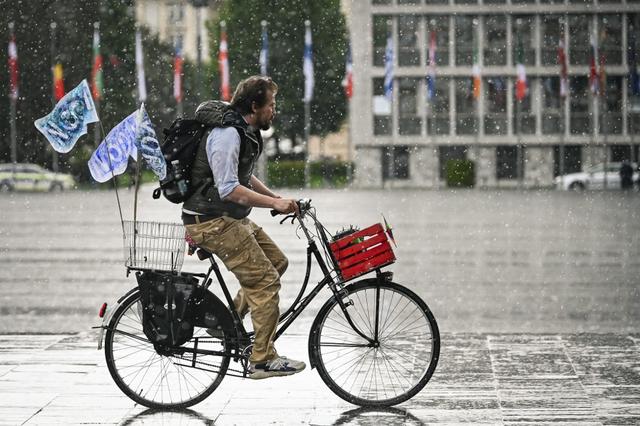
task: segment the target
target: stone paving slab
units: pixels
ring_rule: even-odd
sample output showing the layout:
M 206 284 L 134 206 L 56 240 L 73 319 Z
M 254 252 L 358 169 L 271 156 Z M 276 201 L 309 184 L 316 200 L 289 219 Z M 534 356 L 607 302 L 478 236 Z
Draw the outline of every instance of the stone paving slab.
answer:
M 355 424 L 362 425 L 482 424 L 491 425 L 625 425 L 640 424 L 640 361 L 638 357 L 639 335 L 598 334 L 550 335 L 522 334 L 443 334 L 440 362 L 435 374 L 425 389 L 408 402 L 386 410 L 363 409 L 344 402 L 329 390 L 313 370 L 292 377 L 271 379 L 257 382 L 228 377 L 208 399 L 189 410 L 178 412 L 157 412 L 135 404 L 120 392 L 110 377 L 104 361 L 104 352 L 96 350 L 95 332 L 71 335 L 0 335 L 0 425 L 101 424 L 179 424 L 254 425 L 258 424 L 311 425 Z M 306 360 L 306 335 L 285 336 L 279 343 L 279 351 L 293 358 Z

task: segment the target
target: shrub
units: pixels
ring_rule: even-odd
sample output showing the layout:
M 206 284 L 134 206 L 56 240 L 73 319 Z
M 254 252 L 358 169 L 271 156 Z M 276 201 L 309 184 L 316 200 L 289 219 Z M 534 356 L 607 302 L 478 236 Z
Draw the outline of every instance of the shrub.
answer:
M 452 159 L 447 161 L 446 166 L 446 181 L 448 187 L 473 187 L 475 184 L 475 165 L 473 161 L 469 160 Z

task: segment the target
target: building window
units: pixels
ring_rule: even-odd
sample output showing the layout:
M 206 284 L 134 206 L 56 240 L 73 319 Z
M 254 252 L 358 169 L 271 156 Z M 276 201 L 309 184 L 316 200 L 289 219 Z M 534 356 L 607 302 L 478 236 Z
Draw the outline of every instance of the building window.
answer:
M 478 0 L 454 0 L 454 4 L 471 5 L 478 4 Z
M 436 41 L 436 66 L 449 66 L 449 16 L 434 16 L 426 18 L 427 34 L 425 45 L 425 57 L 428 58 L 428 52 L 430 41 L 430 35 L 431 31 L 435 31 Z M 427 60 L 427 66 L 428 64 L 428 59 Z
M 629 161 L 632 159 L 632 146 L 627 144 L 623 145 L 611 145 L 610 149 L 611 153 L 610 158 L 612 162 L 622 162 L 626 160 Z
M 627 74 L 626 82 L 627 86 L 628 100 L 627 109 L 628 113 L 627 117 L 628 129 L 628 133 L 634 135 L 640 134 L 640 93 L 634 94 L 629 79 L 629 74 Z M 640 14 L 629 14 L 627 20 L 627 41 L 630 46 L 634 40 L 637 54 L 638 61 L 640 62 L 640 52 L 637 51 L 640 49 Z
M 468 135 L 475 134 L 479 131 L 478 127 L 476 107 L 476 102 L 473 97 L 473 83 L 471 78 L 455 78 L 455 94 L 456 128 L 456 133 L 460 135 Z
M 410 169 L 409 165 L 410 159 L 410 151 L 408 146 L 396 146 L 392 147 L 387 147 L 383 148 L 382 162 L 383 180 L 396 179 L 401 179 L 405 180 L 410 178 Z
M 391 103 L 384 95 L 384 78 L 374 78 L 373 81 L 373 107 L 372 105 L 373 117 L 374 135 L 392 135 L 392 126 Z
M 436 5 L 449 4 L 449 0 L 425 0 L 425 3 L 428 5 Z
M 522 179 L 524 175 L 524 149 L 520 146 L 504 145 L 496 147 L 496 178 L 505 180 Z
M 569 79 L 570 85 L 570 133 L 576 135 L 589 135 L 592 131 L 592 127 L 590 110 L 591 96 L 589 92 L 589 85 L 587 77 L 573 77 Z
M 484 26 L 485 35 L 484 46 L 484 65 L 506 65 L 506 60 L 507 39 L 506 35 L 507 31 L 506 19 L 506 15 L 490 15 L 485 17 Z
M 622 65 L 622 14 L 617 14 L 615 15 L 602 15 L 598 16 L 598 26 L 600 34 L 599 47 L 599 54 L 604 57 L 605 63 L 607 65 Z
M 622 77 L 606 77 L 606 86 L 600 99 L 599 108 L 599 130 L 601 134 L 622 134 Z
M 542 99 L 542 134 L 559 134 L 564 133 L 564 99 L 560 95 L 560 81 L 559 77 L 544 77 L 541 79 Z
M 536 134 L 536 117 L 531 105 L 531 96 L 533 81 L 534 80 L 528 79 L 527 83 L 529 88 L 527 95 L 519 102 L 515 96 L 515 79 L 514 82 L 513 111 L 513 134 Z
M 422 122 L 421 118 L 418 114 L 417 96 L 420 79 L 414 78 L 400 78 L 398 81 L 399 95 L 399 135 L 417 135 L 421 134 L 421 130 Z
M 518 42 L 521 41 L 522 45 L 524 65 L 535 65 L 534 30 L 535 17 L 531 15 L 515 15 L 512 20 L 512 30 L 513 40 L 512 51 L 513 65 L 517 65 L 518 57 L 517 52 L 518 46 Z
M 558 65 L 558 47 L 561 40 L 564 36 L 564 19 L 559 15 L 542 15 L 540 32 L 541 38 L 541 61 L 542 65 Z M 565 51 L 567 50 L 565 46 Z
M 398 64 L 401 66 L 415 66 L 420 64 L 420 51 L 418 47 L 418 27 L 419 21 L 417 17 L 410 15 L 399 16 L 397 23 L 398 37 Z
M 472 16 L 462 15 L 455 15 L 455 24 L 456 48 L 455 47 L 456 56 L 455 65 L 473 65 L 474 48 L 477 42 L 477 18 Z
M 181 4 L 171 4 L 169 11 L 169 25 L 171 26 L 177 24 L 181 24 L 184 18 L 184 6 Z
M 375 5 L 386 5 L 391 4 L 391 0 L 372 0 L 372 4 Z
M 421 3 L 421 0 L 397 0 L 397 3 L 400 5 L 406 4 L 409 5 L 416 5 Z
M 507 134 L 507 93 L 506 82 L 503 77 L 490 77 L 484 80 L 485 94 L 485 108 L 484 125 L 485 133 L 491 135 L 496 135 Z
M 386 44 L 390 28 L 389 20 L 390 22 L 390 16 L 382 15 L 374 15 L 373 20 L 373 66 L 384 66 Z
M 439 156 L 439 176 L 441 180 L 447 179 L 446 178 L 447 162 L 451 160 L 466 160 L 467 157 L 468 147 L 464 145 L 452 145 L 450 146 L 440 146 L 438 154 Z
M 450 80 L 447 78 L 440 78 L 436 78 L 435 91 L 435 97 L 430 101 L 427 120 L 428 124 L 428 134 L 447 135 L 450 133 L 450 118 L 449 114 L 450 108 L 450 99 L 449 84 Z
M 570 173 L 574 173 L 582 171 L 582 147 L 578 145 L 556 145 L 554 148 L 554 176 L 565 175 Z
M 569 18 L 569 65 L 586 65 L 589 63 L 590 51 L 590 24 L 591 16 L 585 15 L 570 15 Z

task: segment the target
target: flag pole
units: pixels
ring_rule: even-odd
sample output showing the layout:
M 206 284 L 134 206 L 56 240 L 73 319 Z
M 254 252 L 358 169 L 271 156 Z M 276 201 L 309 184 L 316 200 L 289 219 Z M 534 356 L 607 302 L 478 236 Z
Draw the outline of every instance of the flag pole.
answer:
M 136 54 L 136 66 L 138 77 L 138 109 L 144 108 L 144 102 L 146 99 L 146 84 L 144 72 L 144 59 L 142 45 L 142 39 L 140 29 L 137 27 L 136 36 L 136 46 L 135 50 Z M 137 216 L 138 193 L 140 184 L 140 167 L 141 153 L 138 148 L 137 153 L 135 175 L 134 202 L 133 220 L 134 222 L 134 232 L 136 228 Z M 134 240 L 134 251 L 135 249 L 135 238 Z
M 56 54 L 56 31 L 57 25 L 54 20 L 50 25 L 50 39 L 51 37 L 50 46 L 51 62 L 52 78 L 54 75 L 54 71 Z M 58 154 L 53 148 L 52 151 L 52 165 L 53 171 L 57 173 L 59 171 Z M 56 104 L 55 91 L 55 76 L 52 82 L 52 88 L 51 97 L 52 105 L 54 108 Z
M 304 141 L 305 145 L 306 159 L 304 169 L 304 176 L 305 188 L 310 188 L 310 164 L 309 149 L 310 127 L 310 97 L 312 96 L 307 96 L 307 82 L 305 78 L 304 114 Z M 310 21 L 305 19 L 305 52 L 306 50 L 306 36 L 307 32 L 310 32 Z M 304 77 L 309 78 L 308 75 Z
M 13 88 L 14 92 L 10 93 L 10 130 L 11 152 L 11 161 L 13 165 L 13 171 L 15 174 L 15 165 L 17 162 L 17 140 L 16 117 L 17 90 L 17 86 Z M 14 23 L 10 22 L 8 25 L 10 36 L 11 43 L 15 45 L 14 30 Z
M 94 142 L 96 147 L 100 144 L 101 140 L 100 135 L 100 130 L 98 126 L 94 126 Z M 96 109 L 96 113 L 99 117 L 100 111 L 100 99 L 98 96 L 97 100 L 94 95 L 94 102 Z M 100 24 L 99 22 L 94 22 L 93 27 L 94 25 L 94 31 L 99 32 Z M 92 64 L 93 67 L 96 64 Z

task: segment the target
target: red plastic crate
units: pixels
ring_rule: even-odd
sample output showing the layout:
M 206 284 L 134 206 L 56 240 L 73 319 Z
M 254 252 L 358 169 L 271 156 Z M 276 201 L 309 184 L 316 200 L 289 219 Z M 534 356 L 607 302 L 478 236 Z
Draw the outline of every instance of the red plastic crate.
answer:
M 372 270 L 394 263 L 396 259 L 386 234 L 381 224 L 376 224 L 339 239 L 329 244 L 329 246 L 337 263 L 340 274 L 345 281 L 364 274 Z

